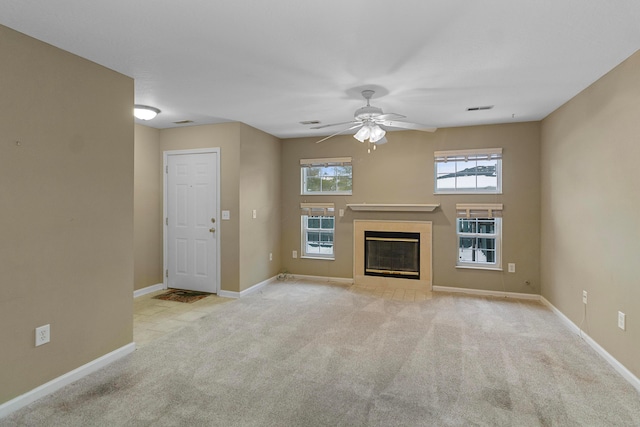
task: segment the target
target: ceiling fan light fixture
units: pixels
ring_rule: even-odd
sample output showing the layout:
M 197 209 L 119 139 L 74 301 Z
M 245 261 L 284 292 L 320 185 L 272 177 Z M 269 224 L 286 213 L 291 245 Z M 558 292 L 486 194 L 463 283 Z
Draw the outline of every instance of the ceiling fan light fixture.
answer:
M 363 142 L 370 137 L 371 133 L 371 129 L 369 125 L 363 125 L 354 136 L 354 138 L 361 142 Z
M 141 120 L 150 120 L 156 117 L 161 111 L 157 108 L 149 106 L 137 104 L 134 107 L 134 116 Z
M 381 127 L 376 124 L 371 127 L 370 136 L 370 142 L 375 143 L 385 137 L 386 132 Z

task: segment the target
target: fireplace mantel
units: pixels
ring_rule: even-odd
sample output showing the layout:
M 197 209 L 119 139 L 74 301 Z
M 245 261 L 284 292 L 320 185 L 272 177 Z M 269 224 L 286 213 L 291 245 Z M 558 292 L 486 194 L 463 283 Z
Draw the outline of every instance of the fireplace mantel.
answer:
M 437 204 L 374 204 L 364 203 L 362 204 L 348 204 L 345 206 L 354 211 L 367 211 L 390 212 L 432 212 L 441 205 Z

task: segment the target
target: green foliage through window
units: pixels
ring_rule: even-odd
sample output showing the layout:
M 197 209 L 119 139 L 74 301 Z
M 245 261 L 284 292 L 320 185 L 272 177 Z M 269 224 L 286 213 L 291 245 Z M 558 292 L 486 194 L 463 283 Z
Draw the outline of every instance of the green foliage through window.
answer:
M 338 194 L 352 194 L 352 165 L 344 165 L 342 166 L 302 166 L 302 194 L 323 194 L 327 193 Z

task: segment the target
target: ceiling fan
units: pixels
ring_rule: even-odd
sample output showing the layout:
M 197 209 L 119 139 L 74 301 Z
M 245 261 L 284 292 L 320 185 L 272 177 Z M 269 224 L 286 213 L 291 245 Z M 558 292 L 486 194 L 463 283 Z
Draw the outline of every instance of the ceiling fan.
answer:
M 363 90 L 361 93 L 367 102 L 366 106 L 357 109 L 354 114 L 354 120 L 348 122 L 344 122 L 324 125 L 313 127 L 310 129 L 319 129 L 342 125 L 350 125 L 350 126 L 324 138 L 315 143 L 319 143 L 345 132 L 359 128 L 354 137 L 361 142 L 368 141 L 369 144 L 373 143 L 373 148 L 375 151 L 376 146 L 387 142 L 385 136 L 387 127 L 405 129 L 433 132 L 438 128 L 430 127 L 420 124 L 401 121 L 397 120 L 407 117 L 402 115 L 394 113 L 383 113 L 382 109 L 370 105 L 370 100 L 376 91 L 370 90 Z

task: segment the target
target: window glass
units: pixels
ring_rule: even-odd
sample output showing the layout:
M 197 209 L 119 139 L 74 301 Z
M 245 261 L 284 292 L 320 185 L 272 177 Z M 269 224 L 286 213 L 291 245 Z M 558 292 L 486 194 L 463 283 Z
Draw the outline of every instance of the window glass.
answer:
M 457 218 L 457 225 L 458 253 L 458 266 L 494 268 L 500 268 L 501 218 Z
M 311 166 L 301 165 L 301 185 L 302 189 L 301 193 L 305 195 L 322 194 L 352 194 L 352 165 L 326 166 Z
M 304 215 L 302 218 L 303 239 L 302 246 L 302 256 L 313 258 L 326 258 L 333 259 L 334 251 L 334 231 L 335 221 L 334 217 L 328 216 L 308 216 Z
M 482 150 L 474 150 L 467 152 L 463 150 L 448 152 L 436 152 L 434 169 L 435 173 L 435 193 L 501 193 L 501 164 L 502 158 L 500 149 L 486 149 L 492 153 L 481 154 Z

